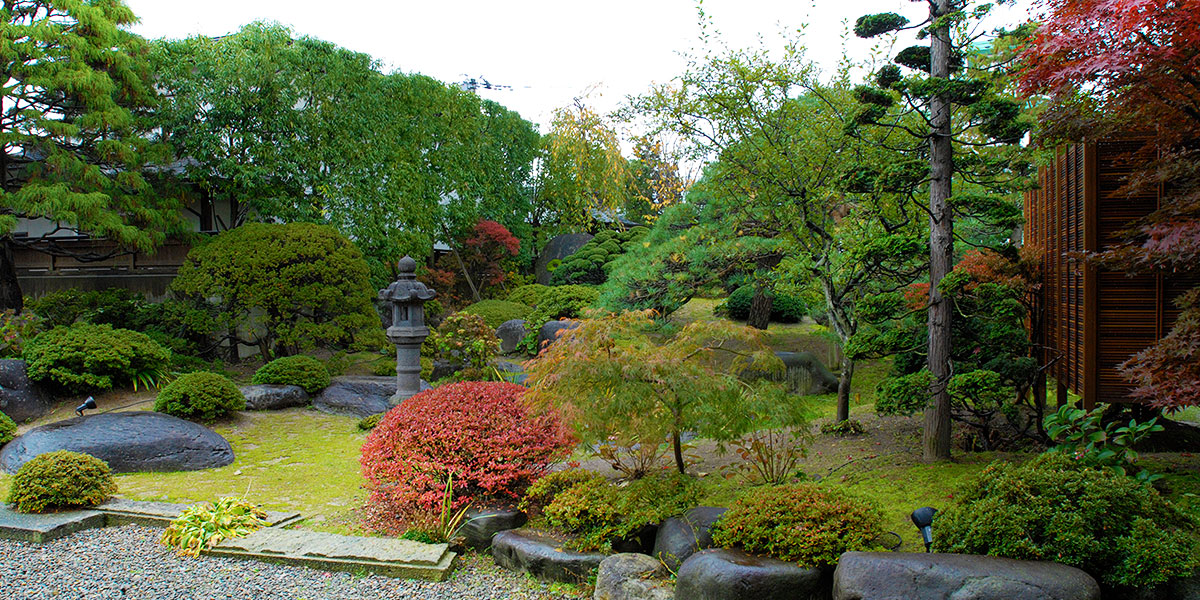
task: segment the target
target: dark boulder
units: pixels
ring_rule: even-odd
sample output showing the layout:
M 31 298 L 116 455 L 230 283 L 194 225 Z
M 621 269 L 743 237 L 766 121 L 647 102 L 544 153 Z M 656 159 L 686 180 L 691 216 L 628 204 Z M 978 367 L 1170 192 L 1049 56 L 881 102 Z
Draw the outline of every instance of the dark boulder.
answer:
M 707 549 L 694 554 L 682 563 L 677 574 L 675 599 L 684 600 L 800 600 L 829 597 L 828 575 L 820 569 L 800 567 L 793 563 L 748 554 L 737 550 L 721 549 Z
M 519 343 L 523 340 L 527 333 L 525 328 L 526 322 L 522 319 L 514 319 L 503 322 L 496 330 L 496 335 L 500 341 L 500 352 L 505 355 L 510 354 L 515 351 Z
M 681 517 L 667 519 L 659 526 L 653 549 L 652 556 L 663 561 L 665 565 L 673 571 L 677 571 L 682 562 L 698 551 L 712 547 L 711 527 L 728 509 L 721 507 L 696 507 Z
M 842 555 L 834 575 L 834 600 L 928 600 L 952 598 L 964 600 L 1007 599 L 1034 600 L 1100 600 L 1100 590 L 1095 580 L 1088 574 L 1078 569 L 1057 563 L 1028 561 L 972 555 L 876 552 L 849 552 Z
M 614 552 L 623 553 L 632 553 L 649 554 L 653 551 L 659 527 L 659 524 L 647 524 L 642 526 L 639 530 L 622 539 L 612 540 L 611 545 Z
M 322 412 L 340 415 L 353 416 L 361 418 L 385 412 L 392 408 L 390 398 L 397 390 L 397 379 L 391 376 L 340 376 L 332 379 L 331 384 L 319 393 L 313 400 L 313 407 Z M 429 389 L 429 385 L 422 380 L 421 391 Z
M 527 522 L 527 515 L 523 511 L 501 508 L 499 509 L 471 509 L 466 514 L 464 523 L 457 530 L 456 535 L 464 537 L 467 546 L 480 550 L 486 550 L 491 546 L 493 536 L 500 532 L 520 528 Z
M 0 363 L 0 410 L 15 422 L 20 423 L 36 419 L 48 413 L 53 409 L 54 403 L 46 393 L 29 379 L 27 373 L 27 362 L 19 359 L 2 359 Z
M 594 600 L 671 600 L 674 596 L 672 587 L 667 580 L 669 572 L 663 564 L 648 555 L 636 553 L 622 553 L 609 556 L 600 563 L 595 586 Z
M 824 394 L 836 392 L 838 388 L 838 379 L 812 352 L 775 352 L 776 356 L 780 358 L 786 368 L 784 378 L 791 392 L 805 395 Z
M 492 554 L 496 564 L 511 571 L 529 574 L 539 579 L 567 583 L 579 583 L 587 580 L 607 555 L 599 553 L 577 552 L 562 549 L 564 540 L 529 529 L 517 529 L 499 532 L 492 539 Z
M 0 453 L 0 465 L 6 472 L 14 473 L 27 461 L 40 454 L 60 450 L 67 450 L 86 453 L 106 461 L 114 473 L 188 471 L 220 467 L 233 463 L 234 455 L 230 445 L 224 438 L 203 426 L 162 413 L 142 411 L 97 414 L 68 419 L 35 428 L 6 445 Z
M 461 363 L 444 360 L 433 360 L 431 370 L 430 379 L 435 382 L 454 375 L 464 368 Z
M 492 363 L 503 380 L 512 383 L 523 385 L 528 377 L 523 366 L 514 362 L 502 360 L 499 360 Z
M 536 282 L 548 286 L 551 282 L 552 273 L 548 269 L 549 263 L 555 260 L 560 261 L 573 254 L 581 248 L 595 236 L 585 233 L 561 234 L 551 239 L 539 255 L 535 263 Z
M 575 321 L 559 320 L 554 320 L 546 323 L 540 328 L 538 335 L 537 348 L 539 352 L 555 341 L 564 332 L 578 327 L 579 323 Z
M 274 410 L 306 405 L 310 403 L 310 398 L 303 388 L 293 385 L 264 384 L 244 386 L 239 388 L 246 400 L 246 410 Z

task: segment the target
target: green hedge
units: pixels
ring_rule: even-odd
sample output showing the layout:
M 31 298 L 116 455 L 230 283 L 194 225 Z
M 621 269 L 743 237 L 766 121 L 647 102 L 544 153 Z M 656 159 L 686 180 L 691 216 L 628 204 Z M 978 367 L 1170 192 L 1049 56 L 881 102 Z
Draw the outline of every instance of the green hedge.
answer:
M 156 411 L 182 418 L 210 422 L 245 408 L 246 401 L 242 393 L 232 381 L 222 375 L 206 372 L 195 372 L 182 375 L 159 392 L 155 404 Z
M 22 354 L 28 363 L 28 374 L 31 380 L 47 384 L 71 394 L 78 394 L 101 391 L 136 381 L 158 380 L 164 375 L 171 358 L 171 352 L 144 334 L 124 329 L 115 329 L 109 325 L 97 325 L 86 323 L 76 323 L 71 325 L 58 327 L 40 334 L 27 344 Z
M 524 319 L 534 310 L 530 306 L 516 302 L 492 299 L 478 302 L 463 308 L 460 312 L 477 315 L 483 318 L 488 326 L 495 329 L 505 322 L 514 319 Z
M 262 367 L 252 376 L 252 383 L 259 384 L 297 385 L 309 393 L 316 393 L 328 386 L 331 382 L 331 377 L 325 365 L 318 360 L 308 356 L 299 355 L 275 359 Z

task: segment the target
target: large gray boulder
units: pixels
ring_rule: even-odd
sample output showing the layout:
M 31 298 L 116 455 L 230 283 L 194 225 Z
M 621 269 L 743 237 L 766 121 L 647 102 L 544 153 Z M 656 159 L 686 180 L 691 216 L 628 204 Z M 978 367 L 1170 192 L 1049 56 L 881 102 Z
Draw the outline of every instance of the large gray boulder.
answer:
M 684 560 L 700 550 L 711 548 L 713 544 L 711 530 L 712 526 L 728 509 L 721 507 L 696 507 L 680 517 L 667 518 L 658 529 L 653 549 L 652 556 L 660 560 L 672 571 L 677 571 Z
M 790 391 L 804 395 L 824 394 L 836 392 L 838 388 L 838 379 L 812 352 L 774 352 L 786 366 L 784 377 Z
M 46 393 L 29 379 L 27 373 L 27 362 L 19 359 L 0 359 L 0 410 L 15 422 L 20 423 L 36 419 L 48 413 L 53 409 L 54 403 Z
M 7 444 L 0 452 L 0 469 L 13 474 L 26 462 L 40 454 L 60 450 L 67 450 L 86 453 L 106 461 L 114 473 L 188 471 L 221 467 L 233 462 L 234 456 L 231 446 L 224 438 L 201 425 L 162 413 L 141 411 L 96 414 L 64 420 L 35 428 Z
M 497 533 L 522 527 L 527 521 L 527 516 L 525 512 L 513 509 L 499 508 L 495 509 L 471 509 L 466 513 L 464 522 L 456 532 L 456 536 L 462 536 L 467 546 L 480 550 L 487 550 L 492 545 L 492 539 Z
M 500 352 L 505 355 L 510 354 L 516 350 L 518 344 L 523 340 L 527 333 L 525 328 L 526 322 L 521 319 L 512 319 L 501 324 L 496 330 L 496 335 L 500 341 Z
M 551 239 L 535 261 L 535 271 L 537 282 L 544 285 L 550 285 L 552 274 L 547 267 L 551 261 L 564 259 L 577 251 L 594 237 L 591 233 L 572 233 L 559 235 Z
M 392 376 L 339 376 L 332 379 L 331 384 L 319 393 L 313 400 L 313 407 L 322 412 L 340 415 L 353 416 L 361 418 L 385 412 L 391 409 L 390 397 L 397 391 L 397 379 Z M 429 389 L 428 383 L 421 381 L 421 391 Z
M 679 600 L 803 600 L 829 597 L 829 587 L 827 575 L 821 569 L 800 567 L 793 563 L 748 554 L 738 550 L 720 549 L 708 549 L 694 554 L 683 562 L 677 574 L 675 598 Z
M 587 580 L 607 555 L 599 553 L 576 552 L 563 549 L 564 540 L 529 529 L 516 529 L 498 532 L 492 539 L 492 555 L 496 564 L 511 571 L 528 574 L 538 579 L 568 583 L 579 583 Z
M 834 600 L 1011 600 L 1100 600 L 1100 588 L 1091 576 L 1076 568 L 1050 562 L 1023 561 L 997 557 L 950 554 L 871 552 L 849 552 L 842 555 L 834 575 Z
M 674 596 L 673 588 L 667 580 L 669 572 L 663 564 L 648 555 L 636 553 L 622 553 L 608 556 L 599 565 L 593 600 L 671 600 Z
M 541 327 L 538 333 L 538 337 L 537 348 L 539 352 L 555 341 L 563 332 L 578 327 L 579 323 L 575 321 L 559 320 L 554 320 L 546 323 Z
M 307 405 L 311 400 L 303 388 L 293 385 L 260 384 L 240 387 L 241 391 L 246 400 L 246 410 L 274 410 Z

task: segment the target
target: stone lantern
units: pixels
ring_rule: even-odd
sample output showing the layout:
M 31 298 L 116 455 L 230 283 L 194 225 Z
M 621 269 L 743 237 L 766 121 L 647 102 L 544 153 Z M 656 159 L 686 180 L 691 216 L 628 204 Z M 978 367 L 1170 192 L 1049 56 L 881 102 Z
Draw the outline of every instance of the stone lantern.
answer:
M 417 262 L 408 255 L 398 262 L 398 279 L 379 292 L 379 299 L 387 301 L 392 305 L 391 326 L 386 329 L 387 338 L 397 347 L 397 392 L 389 399 L 393 406 L 419 392 L 421 388 L 420 371 L 420 350 L 423 342 L 430 332 L 424 321 L 424 303 L 436 297 L 436 292 L 415 279 Z

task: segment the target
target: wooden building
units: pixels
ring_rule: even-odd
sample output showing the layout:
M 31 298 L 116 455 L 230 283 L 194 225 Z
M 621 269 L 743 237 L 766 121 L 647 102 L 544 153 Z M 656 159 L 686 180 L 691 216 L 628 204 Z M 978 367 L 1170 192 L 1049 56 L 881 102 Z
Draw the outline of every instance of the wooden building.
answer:
M 1053 165 L 1039 169 L 1040 189 L 1025 194 L 1025 244 L 1041 250 L 1043 279 L 1038 300 L 1039 308 L 1033 319 L 1036 338 L 1041 341 L 1040 360 L 1049 367 L 1046 373 L 1058 382 L 1058 403 L 1065 403 L 1067 389 L 1080 396 L 1086 409 L 1098 403 L 1132 402 L 1129 393 L 1132 387 L 1118 371 L 1118 365 L 1167 334 L 1179 312 L 1172 300 L 1200 283 L 1200 277 L 1165 273 L 1132 275 L 1100 268 L 1083 260 L 1084 254 L 1104 250 L 1122 242 L 1121 232 L 1159 207 L 1162 189 L 1131 196 L 1120 190 L 1129 174 L 1146 164 L 1149 156 L 1137 153 L 1146 140 L 1115 140 L 1073 145 L 1059 149 Z

